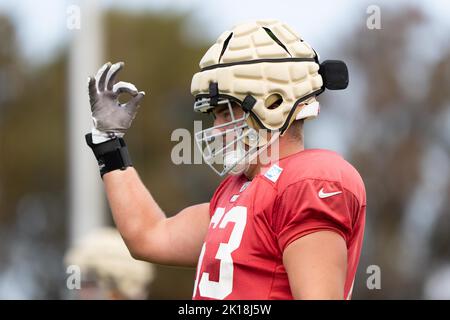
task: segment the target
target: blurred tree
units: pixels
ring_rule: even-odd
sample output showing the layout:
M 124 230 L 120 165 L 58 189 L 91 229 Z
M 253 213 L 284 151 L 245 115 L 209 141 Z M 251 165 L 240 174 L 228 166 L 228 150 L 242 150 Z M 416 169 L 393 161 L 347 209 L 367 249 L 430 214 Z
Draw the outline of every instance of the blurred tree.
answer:
M 192 76 L 198 69 L 198 63 L 206 49 L 188 36 L 185 30 L 189 17 L 184 15 L 164 16 L 146 13 L 132 15 L 122 12 L 114 11 L 108 13 L 105 20 L 108 39 L 106 43 L 107 61 L 125 61 L 125 68 L 119 78 L 134 83 L 141 90 L 146 91 L 146 96 L 130 131 L 126 134 L 135 165 L 142 179 L 162 208 L 169 215 L 174 214 L 184 207 L 195 203 L 208 202 L 219 179 L 205 167 L 200 165 L 174 165 L 171 159 L 171 149 L 178 142 L 171 142 L 171 132 L 178 128 L 185 128 L 192 132 L 194 120 L 199 118 L 193 113 L 193 99 L 190 93 L 190 84 Z M 190 299 L 194 281 L 194 270 L 158 266 L 158 276 L 153 285 L 151 298 L 168 299 L 179 298 Z
M 24 76 L 16 41 L 16 36 L 14 27 L 7 16 L 0 16 L 0 39 L 2 44 L 0 47 L 0 130 L 7 122 L 8 113 L 12 107 L 17 98 L 19 87 L 22 83 Z M 9 199 L 9 188 L 6 188 L 7 182 L 3 177 L 2 171 L 7 169 L 4 166 L 4 155 L 6 150 L 6 135 L 0 135 L 0 151 L 2 155 L 0 159 L 0 221 L 4 219 L 11 210 L 8 210 L 6 200 Z
M 58 253 L 63 251 L 65 239 L 64 222 L 64 187 L 65 181 L 64 158 L 64 120 L 65 87 L 60 85 L 65 83 L 64 59 L 60 58 L 49 65 L 40 67 L 32 71 L 26 70 L 29 66 L 22 58 L 15 42 L 17 37 L 13 26 L 4 18 L 0 18 L 0 39 L 2 43 L 0 54 L 0 139 L 1 154 L 0 175 L 0 230 L 2 237 L 0 244 L 1 254 L 0 295 L 19 298 L 42 298 L 58 296 L 58 285 L 65 275 L 59 270 Z M 7 290 L 12 281 L 14 290 Z
M 421 298 L 426 271 L 431 265 L 429 258 L 432 246 L 427 235 L 427 223 L 410 223 L 416 221 L 414 204 L 424 200 L 425 195 L 418 191 L 421 185 L 426 179 L 423 164 L 431 146 L 436 145 L 449 153 L 449 146 L 443 137 L 449 133 L 444 127 L 436 128 L 435 124 L 448 110 L 450 99 L 448 94 L 449 60 L 448 56 L 441 61 L 425 62 L 421 50 L 414 50 L 418 45 L 414 32 L 426 22 L 424 14 L 416 8 L 404 8 L 396 12 L 383 12 L 382 30 L 357 29 L 340 44 L 342 55 L 348 57 L 351 68 L 358 73 L 351 78 L 362 76 L 364 81 L 355 85 L 353 90 L 364 90 L 365 94 L 360 105 L 362 116 L 353 124 L 354 142 L 352 146 L 350 159 L 359 170 L 366 184 L 368 203 L 365 245 L 355 287 L 355 298 Z M 382 271 L 382 290 L 377 292 L 367 290 L 365 280 L 367 276 L 366 269 L 369 264 L 378 264 Z M 429 212 L 420 212 L 427 217 L 423 220 L 433 221 L 432 207 L 428 207 Z M 448 193 L 440 192 L 439 198 L 448 199 Z M 446 212 L 441 212 L 448 219 L 448 206 L 444 206 Z M 435 64 L 432 68 L 425 68 L 426 63 Z M 347 99 L 354 99 L 354 95 L 348 94 Z M 449 182 L 449 175 L 443 178 Z
M 20 63 L 21 62 L 18 58 L 18 46 L 16 42 L 16 36 L 14 28 L 12 24 L 6 16 L 0 15 L 0 39 L 2 40 L 2 44 L 0 47 L 0 108 L 5 108 L 7 104 L 13 100 L 17 95 L 21 80 L 23 76 L 23 70 Z M 0 116 L 0 124 L 3 120 Z
M 66 161 L 66 98 L 67 56 L 65 52 L 49 64 L 40 66 L 24 73 L 27 68 L 26 61 L 21 61 L 20 53 L 15 50 L 13 26 L 4 18 L 0 18 L 0 34 L 3 45 L 0 54 L 0 93 L 8 92 L 2 79 L 19 78 L 20 87 L 15 97 L 7 100 L 0 94 L 0 137 L 2 153 L 0 173 L 0 212 L 2 239 L 0 246 L 2 253 L 3 270 L 13 270 L 2 273 L 10 279 L 20 279 L 20 274 L 28 273 L 27 281 L 28 287 L 17 282 L 17 291 L 29 298 L 52 298 L 60 296 L 59 288 L 63 287 L 65 274 L 61 262 L 66 245 L 67 180 Z M 170 157 L 172 147 L 176 142 L 171 142 L 171 132 L 177 128 L 193 129 L 193 100 L 190 94 L 190 80 L 205 49 L 195 41 L 191 41 L 184 29 L 189 16 L 175 15 L 162 16 L 150 13 L 126 13 L 117 11 L 106 13 L 105 26 L 107 37 L 106 60 L 126 62 L 126 67 L 120 76 L 121 80 L 132 82 L 147 93 L 137 118 L 127 137 L 135 165 L 143 180 L 169 216 L 188 205 L 209 200 L 218 180 L 210 171 L 200 165 L 190 166 L 175 166 Z M 194 270 L 160 267 L 151 298 L 187 298 L 191 296 L 194 279 Z M 12 72 L 14 77 L 1 77 L 5 68 Z M 16 267 L 24 258 L 29 266 L 21 269 Z M 28 257 L 33 259 L 34 263 L 29 263 Z

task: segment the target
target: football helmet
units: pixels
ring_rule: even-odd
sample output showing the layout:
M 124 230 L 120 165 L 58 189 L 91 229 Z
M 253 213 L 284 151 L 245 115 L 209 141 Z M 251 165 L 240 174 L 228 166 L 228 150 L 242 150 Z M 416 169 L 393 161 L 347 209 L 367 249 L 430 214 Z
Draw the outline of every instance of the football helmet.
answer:
M 81 281 L 95 282 L 98 287 L 107 291 L 112 291 L 117 290 L 124 297 L 128 299 L 141 299 L 146 297 L 148 287 L 155 278 L 155 266 L 146 262 L 136 260 L 132 258 L 122 238 L 117 229 L 110 227 L 100 227 L 85 235 L 67 251 L 64 258 L 64 262 L 67 267 L 75 265 L 79 267 L 81 272 Z M 95 297 L 98 299 L 104 299 L 107 297 Z
M 338 61 L 326 61 L 320 65 L 318 55 L 312 47 L 287 25 L 276 20 L 261 20 L 237 25 L 230 31 L 224 32 L 202 58 L 199 65 L 201 70 L 192 77 L 191 92 L 195 96 L 194 110 L 198 112 L 211 112 L 213 108 L 222 105 L 228 106 L 231 116 L 230 122 L 209 128 L 195 133 L 195 139 L 206 163 L 217 173 L 222 176 L 228 173 L 241 174 L 259 154 L 286 132 L 292 122 L 297 119 L 312 119 L 319 114 L 319 105 L 316 97 L 326 89 L 345 89 L 348 84 L 348 72 L 345 63 Z M 236 118 L 231 104 L 237 104 L 244 111 L 242 116 Z

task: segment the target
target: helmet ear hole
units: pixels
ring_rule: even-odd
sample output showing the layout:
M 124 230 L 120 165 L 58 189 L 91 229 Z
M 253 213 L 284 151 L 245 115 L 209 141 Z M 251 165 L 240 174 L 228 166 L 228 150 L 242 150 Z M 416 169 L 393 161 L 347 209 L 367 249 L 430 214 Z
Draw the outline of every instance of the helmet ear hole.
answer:
M 277 93 L 276 93 L 269 95 L 265 100 L 265 107 L 270 110 L 276 109 L 277 108 L 281 105 L 283 101 L 283 97 L 279 94 Z

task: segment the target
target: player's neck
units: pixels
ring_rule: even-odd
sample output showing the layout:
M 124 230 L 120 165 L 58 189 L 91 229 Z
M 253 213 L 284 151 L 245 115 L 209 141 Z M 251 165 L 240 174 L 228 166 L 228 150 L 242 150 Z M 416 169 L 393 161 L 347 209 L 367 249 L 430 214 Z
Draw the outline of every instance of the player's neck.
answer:
M 266 154 L 272 155 L 269 160 L 262 161 L 258 158 L 257 164 L 251 165 L 245 173 L 247 179 L 251 180 L 257 175 L 263 172 L 272 166 L 272 164 L 277 163 L 281 159 L 304 150 L 304 146 L 303 141 L 297 141 L 290 139 L 286 137 L 280 137 L 278 140 L 278 146 L 273 146 L 275 148 L 278 148 L 277 152 L 273 152 L 272 147 L 270 145 Z

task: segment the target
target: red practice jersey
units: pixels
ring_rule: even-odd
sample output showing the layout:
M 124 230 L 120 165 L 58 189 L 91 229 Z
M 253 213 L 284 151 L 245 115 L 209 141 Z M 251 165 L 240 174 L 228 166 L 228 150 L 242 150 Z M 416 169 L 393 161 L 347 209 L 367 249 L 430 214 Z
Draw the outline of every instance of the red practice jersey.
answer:
M 317 149 L 308 149 L 284 158 L 250 181 L 244 175 L 229 176 L 220 184 L 210 203 L 211 221 L 199 259 L 193 296 L 194 299 L 293 299 L 282 258 L 283 252 L 290 243 L 303 236 L 321 230 L 330 230 L 342 236 L 347 246 L 348 262 L 344 298 L 350 298 L 362 246 L 365 220 L 366 196 L 363 182 L 356 169 L 335 152 Z

